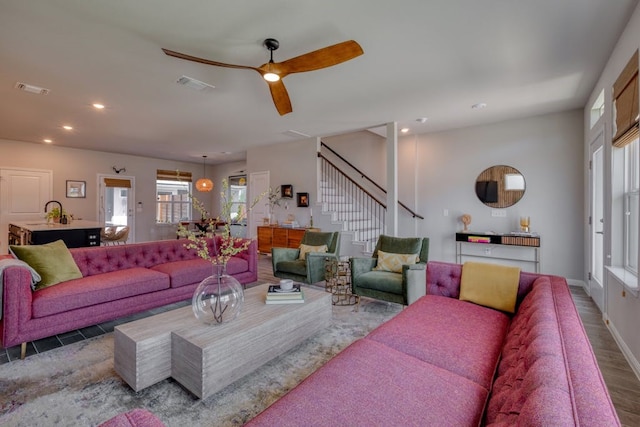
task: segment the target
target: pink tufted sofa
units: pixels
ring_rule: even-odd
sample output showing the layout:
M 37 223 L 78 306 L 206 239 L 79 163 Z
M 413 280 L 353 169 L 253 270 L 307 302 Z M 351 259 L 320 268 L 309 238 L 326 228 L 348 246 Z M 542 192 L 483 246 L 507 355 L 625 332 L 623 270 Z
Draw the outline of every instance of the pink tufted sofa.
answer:
M 195 251 L 186 249 L 183 244 L 187 241 L 176 239 L 125 245 L 69 249 L 82 274 L 82 278 L 68 281 L 36 291 L 31 290 L 31 275 L 25 267 L 7 267 L 3 273 L 3 315 L 0 321 L 0 341 L 3 347 L 9 347 L 27 342 L 118 318 L 190 298 L 199 282 L 213 273 L 212 264 L 198 257 Z M 227 265 L 227 272 L 243 284 L 257 281 L 257 244 L 253 240 L 247 250 L 231 258 Z M 213 239 L 208 246 L 213 254 Z
M 498 311 L 458 300 L 462 265 L 429 261 L 427 268 L 427 294 L 364 338 L 355 342 L 247 424 L 251 426 L 399 425 L 414 426 L 503 426 L 510 425 L 543 426 L 616 426 L 620 425 L 565 279 L 555 276 L 521 273 L 516 314 L 510 316 Z

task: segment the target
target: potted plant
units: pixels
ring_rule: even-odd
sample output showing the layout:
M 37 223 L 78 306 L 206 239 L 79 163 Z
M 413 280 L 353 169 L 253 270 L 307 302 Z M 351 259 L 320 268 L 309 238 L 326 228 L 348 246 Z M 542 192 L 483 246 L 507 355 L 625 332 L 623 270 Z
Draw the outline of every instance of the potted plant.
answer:
M 275 218 L 274 211 L 275 206 L 280 206 L 281 197 L 279 192 L 275 189 L 270 188 L 267 193 L 269 209 L 269 224 L 273 223 Z
M 63 209 L 62 212 L 61 212 L 59 207 L 54 207 L 46 213 L 45 218 L 48 222 L 50 222 L 59 223 L 62 216 L 68 216 L 67 212 Z
M 230 227 L 231 223 L 231 211 L 233 203 L 228 196 L 228 183 L 226 179 L 222 181 L 221 202 L 221 215 L 215 218 L 210 215 L 201 201 L 189 193 L 193 208 L 201 215 L 201 228 L 204 232 L 197 233 L 188 229 L 179 223 L 177 235 L 188 240 L 184 247 L 196 251 L 199 257 L 210 262 L 213 268 L 213 274 L 203 280 L 195 290 L 192 300 L 192 306 L 195 316 L 206 324 L 214 325 L 228 322 L 236 318 L 240 312 L 244 301 L 244 295 L 242 287 L 235 278 L 226 274 L 226 265 L 231 257 L 245 251 L 249 247 L 251 240 L 232 236 Z M 217 223 L 224 223 L 222 236 L 215 236 L 214 232 Z M 255 205 L 264 195 L 264 193 L 256 198 L 251 207 Z M 214 244 L 210 252 L 210 242 Z

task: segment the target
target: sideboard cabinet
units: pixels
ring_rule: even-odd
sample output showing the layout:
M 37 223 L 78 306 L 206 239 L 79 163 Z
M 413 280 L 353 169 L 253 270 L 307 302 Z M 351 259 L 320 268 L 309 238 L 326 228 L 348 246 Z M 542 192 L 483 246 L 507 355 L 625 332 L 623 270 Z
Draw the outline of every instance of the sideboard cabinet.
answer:
M 298 248 L 305 232 L 308 230 L 315 231 L 321 231 L 316 228 L 311 229 L 301 228 L 291 228 L 272 226 L 257 226 L 258 244 L 258 252 L 271 254 L 271 248 L 275 247 Z

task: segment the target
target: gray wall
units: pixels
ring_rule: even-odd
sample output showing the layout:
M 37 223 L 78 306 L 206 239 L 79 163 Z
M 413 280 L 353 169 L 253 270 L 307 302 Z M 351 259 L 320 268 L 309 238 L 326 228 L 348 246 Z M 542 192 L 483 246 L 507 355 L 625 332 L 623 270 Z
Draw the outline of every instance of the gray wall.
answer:
M 613 113 L 611 97 L 611 87 L 635 50 L 640 49 L 640 6 L 638 6 L 632 16 L 603 71 L 584 109 L 584 125 L 585 131 L 584 146 L 587 154 L 591 142 L 597 132 L 604 128 L 605 141 L 604 145 L 605 153 L 605 163 L 611 165 L 612 153 L 611 138 L 613 126 Z M 629 292 L 615 276 L 605 271 L 604 284 L 605 289 L 604 316 L 615 338 L 637 375 L 640 376 L 640 336 L 636 327 L 640 324 L 640 302 L 637 289 L 635 293 Z M 612 175 L 619 175 L 619 170 L 615 170 L 610 174 L 605 176 L 605 227 L 604 231 L 605 247 L 605 255 L 613 254 L 614 264 L 617 257 L 619 262 L 622 244 L 620 239 L 612 239 L 614 226 L 622 224 L 622 218 L 612 217 Z M 604 89 L 605 96 L 605 113 L 591 132 L 590 128 L 590 109 L 598 95 Z M 587 177 L 585 175 L 584 197 L 588 197 L 589 189 Z M 605 264 L 609 264 L 611 260 L 605 258 Z M 586 260 L 590 254 L 584 253 Z M 585 235 L 589 230 L 585 228 Z
M 275 219 L 279 222 L 286 220 L 289 214 L 293 214 L 301 226 L 309 225 L 310 209 L 314 208 L 314 226 L 323 226 L 318 224 L 320 209 L 316 204 L 317 200 L 317 146 L 315 137 L 303 140 L 267 146 L 261 146 L 247 150 L 247 169 L 249 173 L 256 172 L 269 171 L 271 188 L 280 190 L 280 186 L 288 184 L 293 186 L 294 198 L 285 202 L 281 202 L 281 206 L 274 208 Z M 310 208 L 298 208 L 296 204 L 296 196 L 297 192 L 308 192 L 310 199 Z M 323 228 L 328 228 L 325 223 Z
M 98 194 L 97 174 L 108 174 L 115 175 L 111 166 L 126 167 L 126 171 L 122 175 L 135 177 L 135 202 L 143 202 L 143 211 L 135 216 L 135 240 L 138 242 L 171 238 L 175 238 L 175 226 L 155 224 L 156 202 L 155 184 L 157 169 L 191 171 L 195 182 L 202 174 L 202 163 L 191 163 L 68 148 L 51 145 L 0 140 L 0 168 L 25 168 L 49 170 L 53 171 L 53 192 L 52 199 L 60 200 L 68 212 L 87 220 L 97 220 Z M 76 180 L 87 181 L 86 199 L 66 199 L 66 180 Z M 198 197 L 209 206 L 213 193 L 198 193 Z M 208 178 L 211 178 L 212 169 L 209 165 L 207 169 Z M 6 231 L 0 234 L 0 239 L 7 239 Z
M 466 212 L 473 216 L 471 230 L 505 232 L 517 230 L 520 215 L 531 216 L 532 229 L 542 236 L 542 271 L 580 281 L 584 279 L 582 219 L 583 215 L 583 142 L 582 110 L 567 112 L 445 132 L 402 137 L 398 142 L 399 170 L 399 199 L 424 216 L 425 220 L 413 219 L 403 211 L 399 212 L 399 236 L 428 236 L 431 240 L 430 259 L 455 262 L 454 232 L 463 229 L 459 217 Z M 248 151 L 248 171 L 270 170 L 272 185 L 292 183 L 295 191 L 312 191 L 312 202 L 316 202 L 314 169 L 316 165 L 315 146 L 311 140 L 256 148 Z M 522 200 L 512 207 L 504 209 L 506 217 L 491 217 L 491 210 L 478 200 L 474 192 L 476 176 L 486 168 L 498 164 L 510 165 L 520 170 L 526 178 L 527 190 Z M 371 176 L 378 176 L 385 157 L 384 138 L 369 133 L 357 132 L 340 137 L 322 138 L 326 143 Z M 314 208 L 314 224 L 325 229 L 337 229 L 327 219 L 319 216 Z M 289 208 L 305 223 L 306 208 Z M 281 220 L 287 215 L 280 209 L 277 218 Z M 361 159 L 365 157 L 371 162 L 370 167 Z M 502 255 L 511 256 L 506 249 Z M 446 208 L 448 216 L 442 215 Z
M 417 221 L 417 233 L 432 238 L 430 259 L 455 261 L 454 232 L 462 230 L 461 216 L 466 213 L 472 216 L 471 230 L 503 232 L 519 230 L 519 216 L 524 215 L 531 217 L 531 230 L 540 234 L 542 243 L 542 269 L 544 273 L 560 275 L 570 279 L 583 280 L 585 275 L 582 253 L 584 242 L 582 231 L 583 205 L 583 148 L 582 111 L 576 110 L 567 112 L 433 134 L 427 134 L 400 139 L 399 146 L 409 145 L 403 151 L 402 166 L 399 171 L 400 199 L 405 200 L 415 193 L 417 212 L 425 216 L 425 221 Z M 480 202 L 475 193 L 475 180 L 483 170 L 494 165 L 507 165 L 515 167 L 525 176 L 526 190 L 523 198 L 513 206 L 505 209 L 506 217 L 492 217 L 492 209 Z M 414 181 L 413 170 L 417 161 L 417 175 Z M 448 216 L 444 216 L 444 209 L 448 210 Z

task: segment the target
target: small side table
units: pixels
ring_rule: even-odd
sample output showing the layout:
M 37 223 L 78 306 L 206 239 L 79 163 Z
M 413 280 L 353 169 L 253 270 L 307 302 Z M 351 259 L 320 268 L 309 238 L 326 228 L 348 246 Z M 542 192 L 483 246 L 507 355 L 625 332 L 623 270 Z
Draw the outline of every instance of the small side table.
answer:
M 327 257 L 325 260 L 325 290 L 332 293 L 332 304 L 339 306 L 347 306 L 359 304 L 359 296 L 352 294 L 351 287 L 351 277 L 350 264 L 348 258 L 342 258 L 339 260 Z

